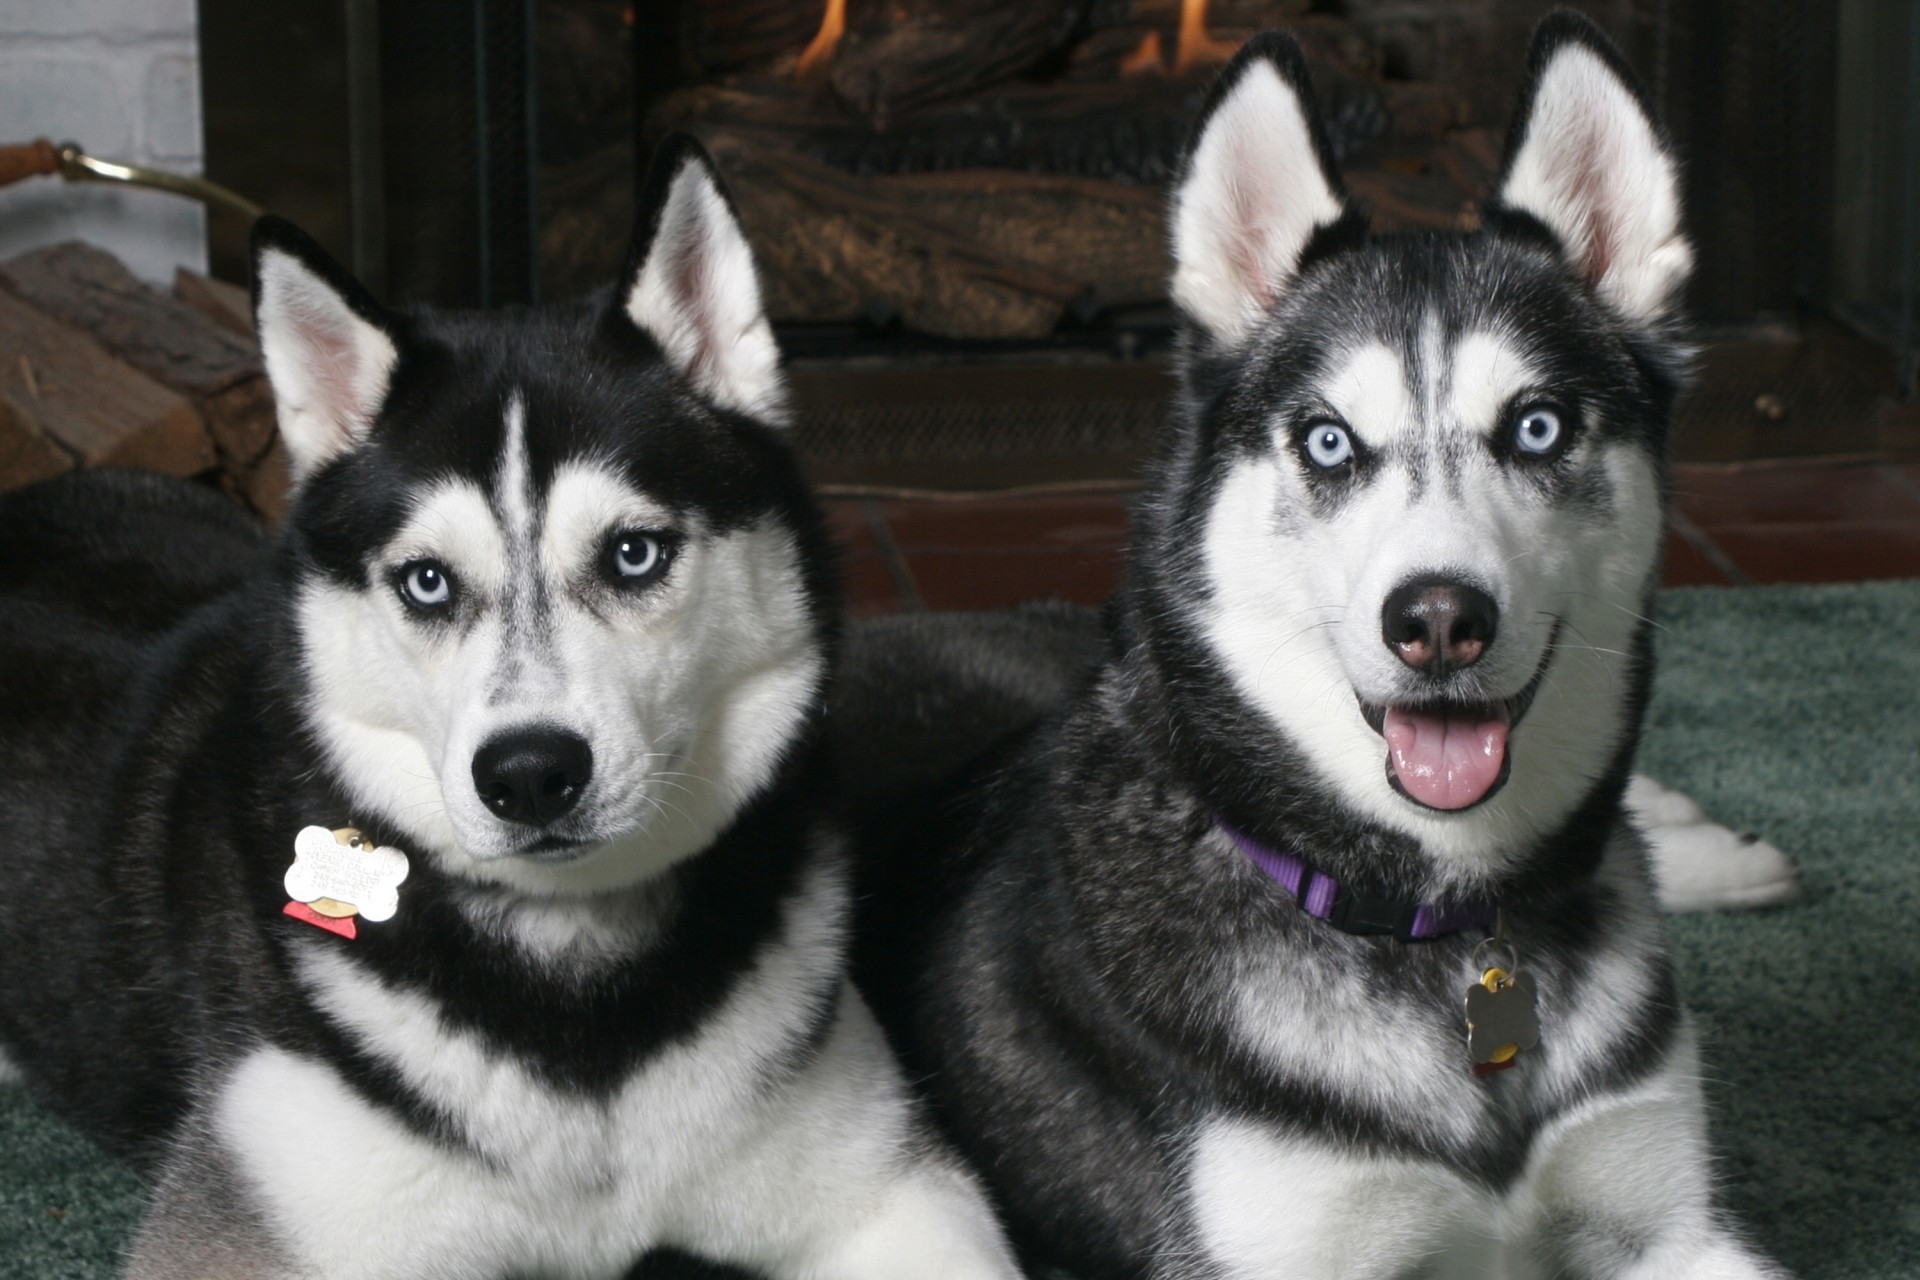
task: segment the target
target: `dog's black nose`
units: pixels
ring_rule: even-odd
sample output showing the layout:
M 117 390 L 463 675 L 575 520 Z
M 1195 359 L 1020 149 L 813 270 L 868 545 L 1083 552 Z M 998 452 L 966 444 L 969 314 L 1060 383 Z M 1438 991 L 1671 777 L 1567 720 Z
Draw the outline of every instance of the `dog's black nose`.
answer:
M 1384 642 L 1408 667 L 1437 678 L 1478 662 L 1495 639 L 1499 607 L 1486 593 L 1470 585 L 1453 579 L 1432 576 L 1412 579 L 1396 588 L 1385 600 L 1382 622 Z
M 544 827 L 573 809 L 592 774 L 592 752 L 589 742 L 574 734 L 546 727 L 533 727 L 498 736 L 482 746 L 473 759 L 472 770 L 476 790 L 488 809 L 503 820 Z

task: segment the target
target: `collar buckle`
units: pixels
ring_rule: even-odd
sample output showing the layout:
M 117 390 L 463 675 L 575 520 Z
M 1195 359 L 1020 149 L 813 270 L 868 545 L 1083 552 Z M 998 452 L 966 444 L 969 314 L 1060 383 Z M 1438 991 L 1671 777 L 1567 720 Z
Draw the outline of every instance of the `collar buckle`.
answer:
M 1419 911 L 1418 905 L 1392 899 L 1374 897 L 1358 893 L 1343 885 L 1326 919 L 1328 923 L 1347 933 L 1364 936 L 1391 936 L 1402 943 L 1416 940 L 1414 928 Z

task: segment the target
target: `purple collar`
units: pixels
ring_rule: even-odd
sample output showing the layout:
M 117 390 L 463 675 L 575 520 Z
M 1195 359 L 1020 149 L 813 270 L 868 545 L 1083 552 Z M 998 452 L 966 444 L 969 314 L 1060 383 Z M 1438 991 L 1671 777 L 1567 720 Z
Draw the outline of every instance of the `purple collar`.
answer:
M 1307 914 L 1355 935 L 1390 935 L 1403 942 L 1435 938 L 1473 928 L 1492 929 L 1496 921 L 1496 907 L 1490 904 L 1468 904 L 1444 910 L 1435 906 L 1361 895 L 1294 856 L 1260 844 L 1216 817 L 1215 823 L 1253 863 L 1289 893 Z

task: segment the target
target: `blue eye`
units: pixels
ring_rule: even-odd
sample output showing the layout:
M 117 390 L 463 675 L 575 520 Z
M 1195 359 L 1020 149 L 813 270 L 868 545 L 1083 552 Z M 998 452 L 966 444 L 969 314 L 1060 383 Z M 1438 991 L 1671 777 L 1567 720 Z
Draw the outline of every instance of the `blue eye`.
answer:
M 1543 456 L 1555 451 L 1566 433 L 1558 412 L 1546 406 L 1536 405 L 1521 411 L 1514 425 L 1514 446 L 1522 455 Z
M 1355 456 L 1352 441 L 1345 428 L 1330 422 L 1316 422 L 1309 427 L 1304 438 L 1304 446 L 1310 460 L 1321 469 L 1333 469 L 1348 463 Z
M 410 604 L 423 609 L 433 609 L 447 604 L 451 598 L 451 584 L 442 567 L 432 561 L 421 561 L 412 565 L 407 569 L 403 582 L 404 595 Z
M 661 577 L 671 559 L 672 545 L 668 536 L 628 530 L 615 535 L 607 544 L 606 565 L 610 577 L 619 585 L 637 585 Z

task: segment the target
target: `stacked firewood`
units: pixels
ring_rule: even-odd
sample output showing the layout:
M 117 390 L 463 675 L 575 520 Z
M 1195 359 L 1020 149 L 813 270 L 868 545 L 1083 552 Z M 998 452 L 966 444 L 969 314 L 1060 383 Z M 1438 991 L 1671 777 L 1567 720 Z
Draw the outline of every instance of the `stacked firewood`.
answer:
M 38 249 L 0 264 L 0 489 L 9 489 L 84 467 L 129 466 L 209 479 L 266 521 L 276 521 L 284 511 L 288 480 L 271 394 L 253 333 L 249 303 L 244 290 L 181 269 L 170 295 L 147 286 L 106 251 L 76 242 Z
M 827 0 L 680 0 L 692 85 L 665 96 L 645 119 L 642 144 L 679 128 L 701 136 L 727 173 L 762 265 L 771 311 L 779 321 L 889 320 L 918 331 L 960 338 L 1034 338 L 1054 332 L 1065 318 L 1083 322 L 1165 303 L 1165 196 L 1186 135 L 1223 58 L 1259 29 L 1284 26 L 1300 38 L 1350 186 L 1384 230 L 1468 224 L 1496 160 L 1493 133 L 1470 120 L 1466 99 L 1444 86 L 1389 77 L 1383 53 L 1350 24 L 1301 0 L 1217 0 L 1196 10 L 1177 0 L 845 0 L 844 32 L 828 51 L 814 38 Z

